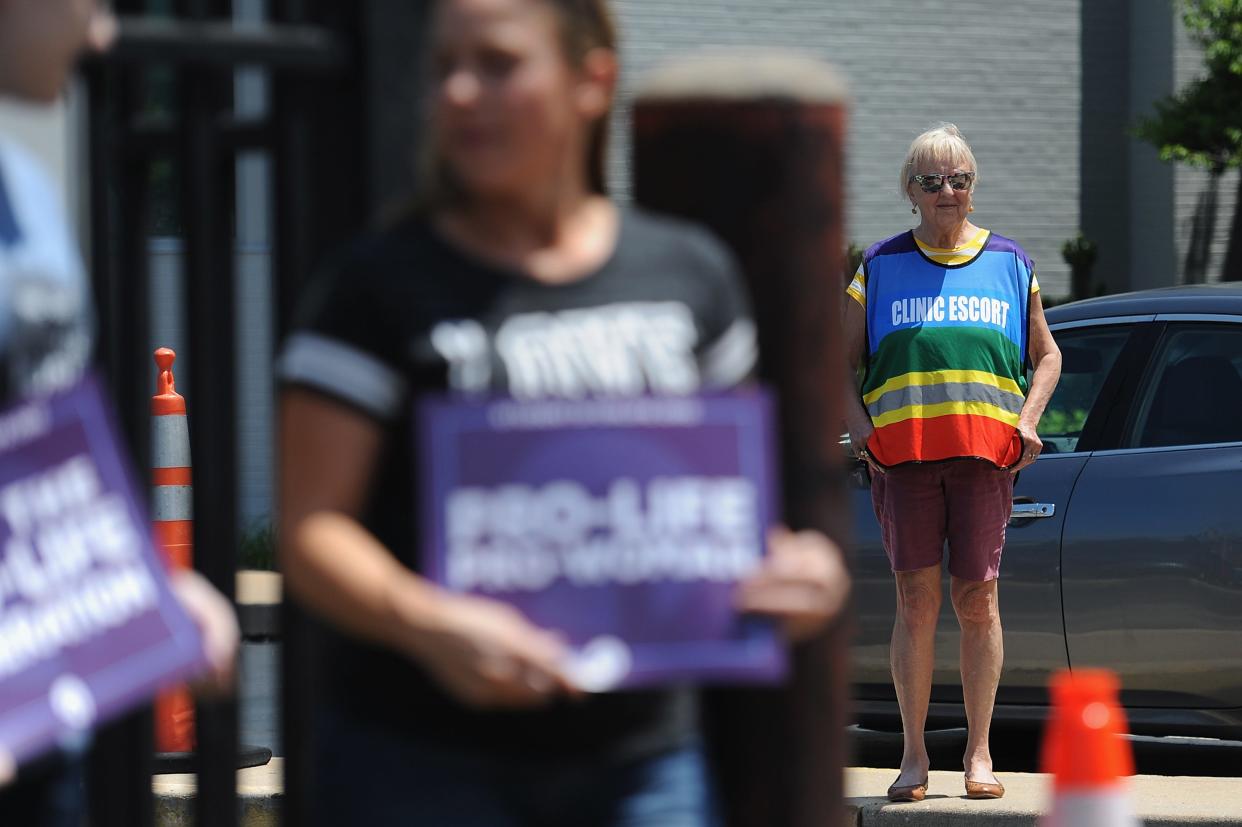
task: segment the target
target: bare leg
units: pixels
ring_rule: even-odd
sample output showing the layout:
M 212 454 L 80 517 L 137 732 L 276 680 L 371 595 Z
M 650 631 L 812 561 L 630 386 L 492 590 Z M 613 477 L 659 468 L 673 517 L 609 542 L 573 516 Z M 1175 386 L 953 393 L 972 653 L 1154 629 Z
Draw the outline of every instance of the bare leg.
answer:
M 1003 642 L 998 600 L 997 580 L 978 582 L 952 577 L 951 582 L 951 599 L 961 628 L 960 649 L 960 664 L 964 702 L 968 724 L 968 741 L 963 761 L 967 779 L 987 783 L 996 783 L 989 746 L 990 725 L 1003 662 Z
M 932 681 L 936 625 L 941 605 L 941 570 L 939 565 L 913 571 L 895 572 L 897 591 L 897 609 L 890 649 L 891 668 L 903 724 L 903 754 L 900 774 L 894 786 L 903 786 L 921 783 L 926 779 L 930 763 L 924 738 L 924 734 Z

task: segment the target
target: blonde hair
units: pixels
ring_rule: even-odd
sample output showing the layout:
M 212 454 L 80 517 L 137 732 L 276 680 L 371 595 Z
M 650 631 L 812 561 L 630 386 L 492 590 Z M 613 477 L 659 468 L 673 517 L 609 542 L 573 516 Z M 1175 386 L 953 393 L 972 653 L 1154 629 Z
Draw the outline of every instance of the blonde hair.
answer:
M 979 180 L 978 169 L 972 150 L 956 125 L 946 122 L 924 132 L 914 139 L 909 148 L 902 166 L 899 191 L 903 198 L 908 198 L 908 188 L 911 177 L 922 172 L 922 167 L 926 164 L 937 162 L 948 161 L 975 173 L 972 190 Z
M 540 0 L 554 12 L 557 18 L 561 45 L 570 64 L 578 68 L 593 49 L 601 48 L 616 52 L 618 47 L 617 29 L 607 0 Z M 440 157 L 432 139 L 425 134 L 417 160 L 418 182 L 416 201 L 419 208 L 427 209 L 454 200 L 461 195 L 460 187 Z M 606 114 L 592 125 L 588 140 L 586 163 L 586 176 L 589 189 L 596 194 L 607 194 L 606 169 L 607 142 L 610 129 L 610 114 Z M 424 75 L 429 74 L 429 69 L 424 67 Z

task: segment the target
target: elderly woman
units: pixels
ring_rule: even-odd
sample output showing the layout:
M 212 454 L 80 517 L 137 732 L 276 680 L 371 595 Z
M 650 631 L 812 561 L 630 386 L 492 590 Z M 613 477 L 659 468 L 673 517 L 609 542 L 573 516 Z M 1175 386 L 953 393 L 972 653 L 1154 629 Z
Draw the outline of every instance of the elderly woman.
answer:
M 1061 357 L 1046 323 L 1032 262 L 1017 243 L 970 222 L 978 169 L 971 149 L 954 124 L 942 124 L 913 140 L 901 169 L 900 190 L 920 219 L 917 227 L 869 247 L 849 287 L 845 323 L 850 368 L 865 367 L 860 393 L 852 385 L 847 394 L 847 424 L 853 449 L 871 469 L 873 505 L 896 582 L 897 610 L 890 652 L 892 672 L 903 723 L 904 749 L 899 776 L 887 792 L 891 801 L 919 801 L 926 795 L 929 764 L 924 735 L 934 662 L 934 636 L 941 603 L 941 563 L 946 541 L 949 549 L 950 595 L 961 630 L 960 667 L 969 734 L 963 762 L 967 798 L 999 798 L 1005 791 L 993 772 L 988 732 L 1004 656 L 996 583 L 1011 505 L 1014 474 L 1037 459 L 1042 447 L 1036 427 L 1060 375 Z

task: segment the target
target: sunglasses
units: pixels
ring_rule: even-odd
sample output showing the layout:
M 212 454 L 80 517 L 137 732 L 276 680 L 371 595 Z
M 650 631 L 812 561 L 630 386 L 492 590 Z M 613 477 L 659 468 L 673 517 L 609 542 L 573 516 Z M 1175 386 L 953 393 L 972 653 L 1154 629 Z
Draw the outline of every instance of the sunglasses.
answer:
M 911 176 L 910 180 L 916 182 L 926 193 L 932 193 L 940 191 L 947 180 L 953 190 L 958 191 L 969 189 L 975 176 L 975 172 L 960 172 L 949 175 L 941 174 L 921 174 Z

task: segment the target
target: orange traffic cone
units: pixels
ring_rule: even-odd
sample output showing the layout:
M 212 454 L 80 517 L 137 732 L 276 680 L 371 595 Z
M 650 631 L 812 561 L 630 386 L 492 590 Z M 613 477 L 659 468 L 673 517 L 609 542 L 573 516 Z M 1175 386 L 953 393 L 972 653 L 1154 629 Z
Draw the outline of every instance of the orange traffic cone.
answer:
M 152 399 L 152 450 L 153 528 L 157 539 L 164 548 L 170 567 L 175 570 L 192 568 L 193 539 L 191 462 L 185 399 L 176 392 L 172 369 L 175 353 L 166 347 L 155 350 L 155 360 L 158 366 L 157 393 Z M 159 694 L 155 703 L 156 750 L 162 753 L 193 752 L 195 745 L 193 700 L 186 686 L 179 686 Z
M 1106 670 L 1059 671 L 1051 680 L 1053 712 L 1045 733 L 1041 759 L 1042 771 L 1054 775 L 1054 800 L 1050 814 L 1040 820 L 1041 827 L 1138 827 L 1139 823 L 1132 812 L 1125 777 L 1135 774 L 1131 745 L 1122 737 L 1129 728 L 1119 702 L 1119 682 L 1115 674 Z

